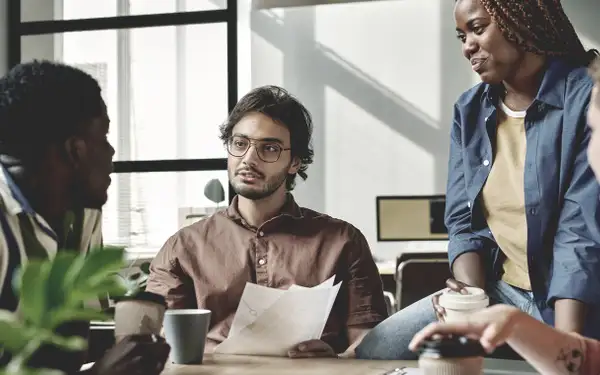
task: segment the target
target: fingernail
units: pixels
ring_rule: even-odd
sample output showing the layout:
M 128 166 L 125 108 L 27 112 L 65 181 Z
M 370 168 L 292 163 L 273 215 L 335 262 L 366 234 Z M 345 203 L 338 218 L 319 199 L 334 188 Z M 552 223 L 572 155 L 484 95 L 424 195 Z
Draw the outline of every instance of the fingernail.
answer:
M 482 339 L 480 341 L 482 345 L 482 346 L 487 353 L 490 354 L 492 353 L 493 349 L 492 345 L 486 340 Z

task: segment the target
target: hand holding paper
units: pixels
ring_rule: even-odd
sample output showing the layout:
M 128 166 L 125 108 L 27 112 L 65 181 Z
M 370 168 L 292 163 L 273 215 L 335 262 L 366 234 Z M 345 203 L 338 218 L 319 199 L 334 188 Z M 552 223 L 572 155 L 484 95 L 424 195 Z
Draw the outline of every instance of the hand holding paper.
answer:
M 247 283 L 243 293 L 227 339 L 215 348 L 215 353 L 274 356 L 287 356 L 288 351 L 293 348 L 299 343 L 320 338 L 340 288 L 341 282 L 334 286 L 334 276 L 323 283 L 313 288 L 308 288 L 294 285 L 287 290 L 274 289 Z

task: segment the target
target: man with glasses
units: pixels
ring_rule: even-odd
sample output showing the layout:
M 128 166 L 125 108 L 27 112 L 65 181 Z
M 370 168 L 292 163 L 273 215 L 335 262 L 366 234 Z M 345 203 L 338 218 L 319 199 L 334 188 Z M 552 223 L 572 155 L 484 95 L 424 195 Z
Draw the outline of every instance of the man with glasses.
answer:
M 366 240 L 360 231 L 344 221 L 298 206 L 290 193 L 294 187 L 296 176 L 307 179 L 306 171 L 313 158 L 311 143 L 312 123 L 310 114 L 303 105 L 281 88 L 269 86 L 253 90 L 238 102 L 225 124 L 221 126 L 221 138 L 227 147 L 229 179 L 236 195 L 228 208 L 179 231 L 168 240 L 152 263 L 147 290 L 166 296 L 170 308 L 204 308 L 213 311 L 205 350 L 209 352 L 226 338 L 246 283 L 250 282 L 273 288 L 287 289 L 292 284 L 313 287 L 335 275 L 342 285 L 321 339 L 302 343 L 288 353 L 290 357 L 353 356 L 354 349 L 368 331 L 387 316 L 380 277 Z

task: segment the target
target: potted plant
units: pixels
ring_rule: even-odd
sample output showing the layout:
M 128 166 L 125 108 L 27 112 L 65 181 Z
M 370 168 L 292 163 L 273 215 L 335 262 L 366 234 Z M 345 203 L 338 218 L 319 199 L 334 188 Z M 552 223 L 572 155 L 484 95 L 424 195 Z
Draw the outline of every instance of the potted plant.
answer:
M 12 356 L 9 363 L 0 370 L 0 375 L 52 375 L 63 374 L 61 371 L 29 368 L 29 361 L 35 352 L 43 345 L 51 345 L 65 350 L 78 351 L 86 348 L 87 341 L 79 337 L 65 337 L 56 332 L 57 328 L 68 322 L 78 321 L 107 320 L 110 316 L 100 311 L 84 307 L 85 303 L 109 293 L 116 296 L 125 294 L 126 290 L 124 283 L 116 274 L 123 266 L 123 256 L 124 252 L 122 248 L 110 247 L 91 251 L 86 255 L 73 251 L 62 250 L 52 259 L 30 259 L 16 275 L 13 286 L 20 300 L 18 313 L 0 311 L 0 346 Z
M 127 288 L 126 296 L 132 296 L 145 291 L 147 283 L 148 278 L 150 273 L 150 262 L 145 261 L 139 267 L 139 271 L 128 274 L 124 279 L 126 284 Z M 128 268 L 131 269 L 131 266 Z

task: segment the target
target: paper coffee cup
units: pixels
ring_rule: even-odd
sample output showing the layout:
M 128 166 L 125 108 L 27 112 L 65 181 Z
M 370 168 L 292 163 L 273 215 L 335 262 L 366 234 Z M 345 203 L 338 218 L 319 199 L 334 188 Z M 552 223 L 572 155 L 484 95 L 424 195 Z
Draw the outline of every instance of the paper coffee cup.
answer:
M 419 348 L 419 368 L 423 375 L 481 375 L 483 370 L 483 357 L 485 353 L 484 349 L 478 341 L 462 336 L 450 336 L 441 338 L 429 338 L 422 343 Z
M 437 359 L 431 358 L 423 357 L 418 360 L 418 366 L 423 375 L 481 375 L 483 367 L 483 357 L 453 358 L 441 358 Z
M 165 299 L 161 296 L 150 292 L 142 292 L 133 296 L 120 298 L 116 301 L 114 321 L 115 321 L 115 338 L 117 343 L 126 336 L 135 335 L 148 335 L 153 334 L 160 335 L 166 307 Z
M 467 294 L 462 294 L 449 289 L 445 289 L 439 299 L 440 306 L 444 308 L 446 313 L 445 317 L 445 321 L 451 322 L 464 320 L 466 317 L 474 312 L 481 310 L 489 306 L 489 298 L 483 289 L 474 287 L 466 287 Z

